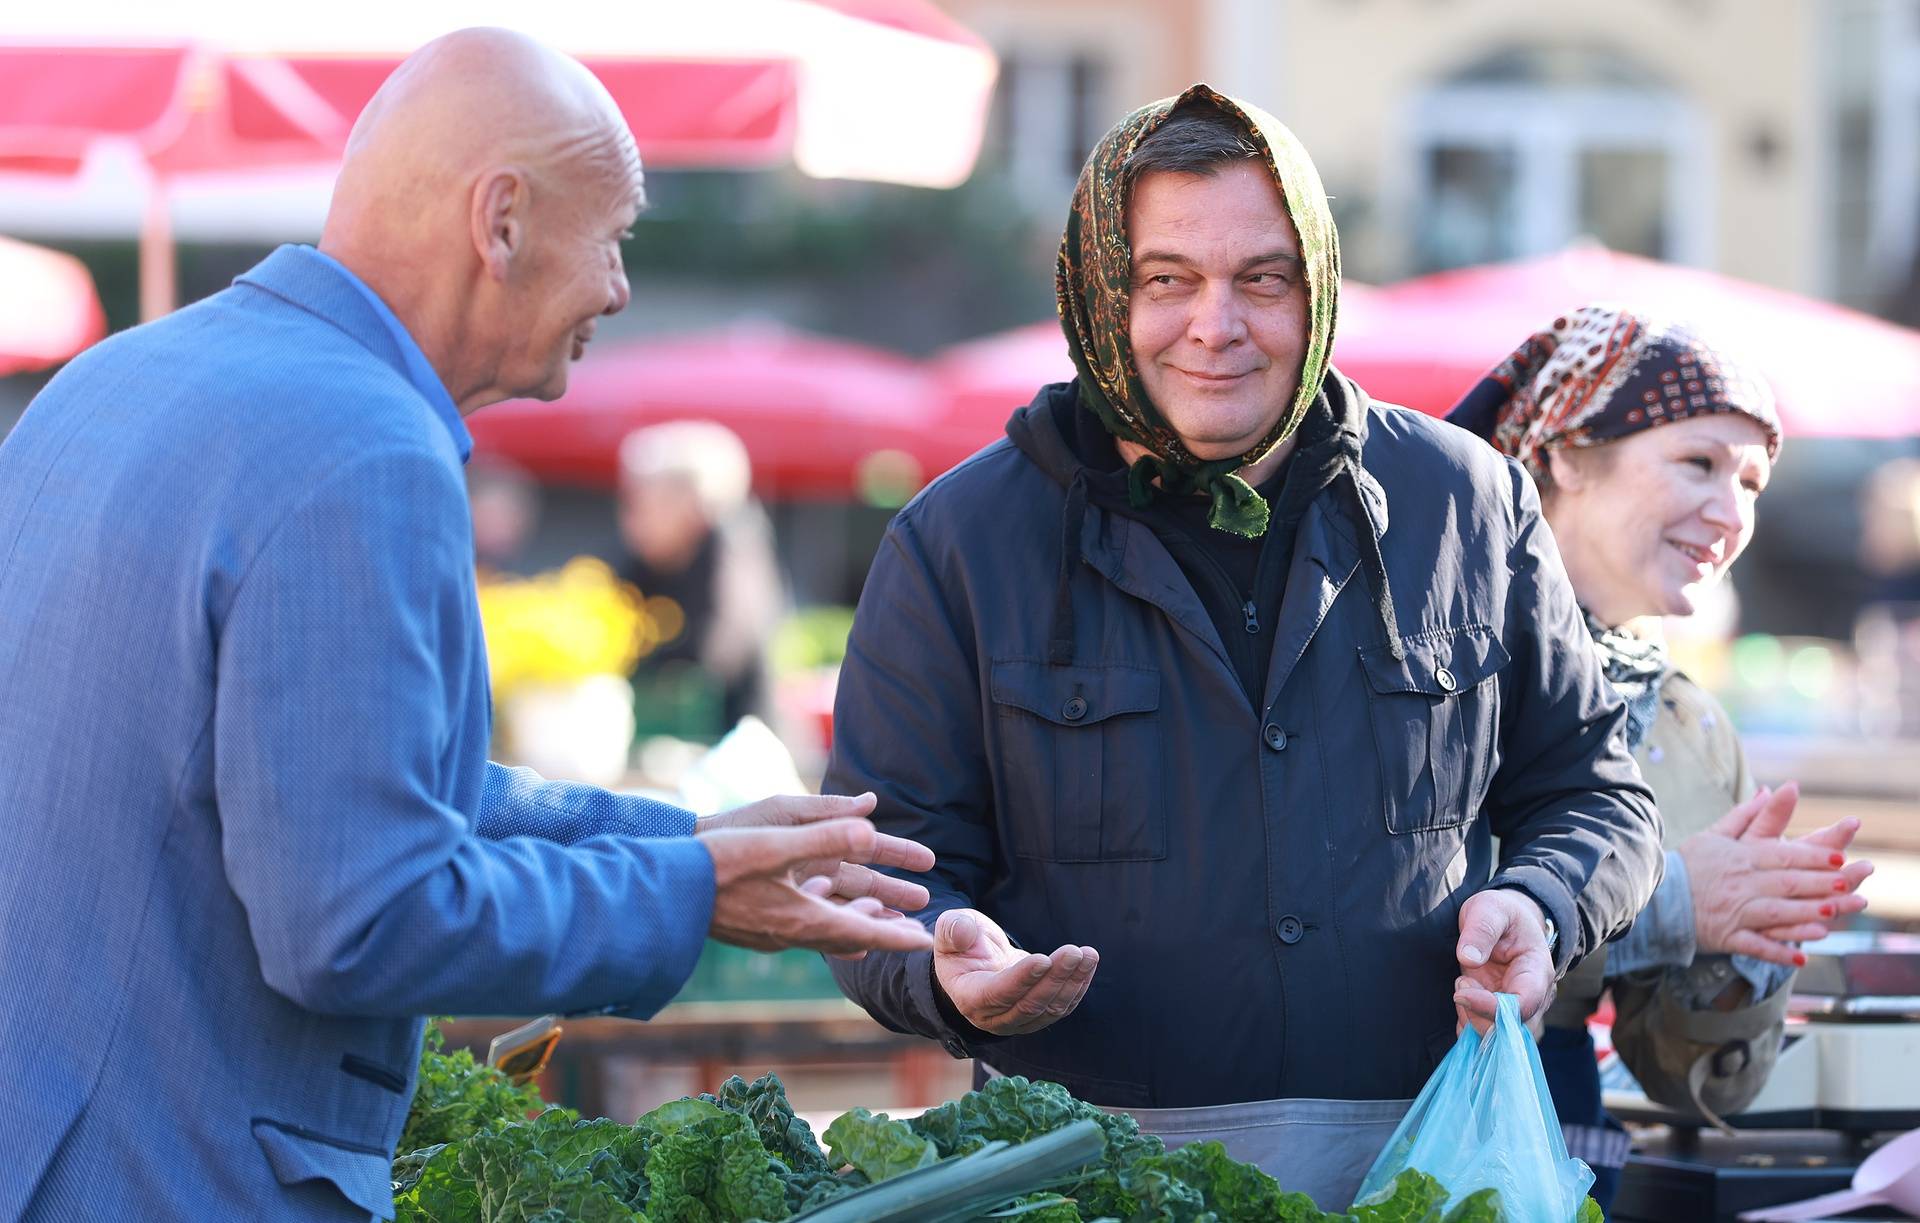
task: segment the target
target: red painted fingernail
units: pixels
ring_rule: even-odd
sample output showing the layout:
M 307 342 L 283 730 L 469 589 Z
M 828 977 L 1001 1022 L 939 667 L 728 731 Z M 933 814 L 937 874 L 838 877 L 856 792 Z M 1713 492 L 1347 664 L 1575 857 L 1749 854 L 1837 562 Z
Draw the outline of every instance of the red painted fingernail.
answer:
M 1796 951 L 1793 956 L 1795 967 L 1804 967 L 1807 962 L 1807 957 L 1804 952 Z
M 1845 863 L 1845 856 L 1839 853 L 1832 853 L 1829 858 L 1830 865 L 1834 867 L 1842 867 Z
M 1833 887 L 1836 892 L 1844 892 L 1848 890 L 1848 884 L 1843 880 L 1834 880 Z
M 1830 917 L 1834 916 L 1835 908 L 1831 903 L 1823 904 L 1819 907 L 1819 912 L 1822 917 Z

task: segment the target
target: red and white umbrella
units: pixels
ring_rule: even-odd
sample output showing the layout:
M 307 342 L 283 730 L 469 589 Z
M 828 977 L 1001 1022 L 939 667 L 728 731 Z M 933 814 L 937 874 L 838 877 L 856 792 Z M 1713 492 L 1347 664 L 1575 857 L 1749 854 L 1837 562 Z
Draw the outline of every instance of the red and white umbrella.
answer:
M 105 321 L 92 279 L 84 265 L 72 256 L 0 236 L 0 376 L 47 366 L 69 358 L 105 335 Z
M 477 24 L 515 28 L 582 59 L 606 85 L 636 134 L 643 159 L 653 166 L 750 167 L 791 161 L 806 174 L 942 187 L 964 180 L 977 158 L 998 61 L 986 45 L 925 0 L 648 0 L 613 6 L 507 4 L 504 0 L 336 0 L 318 9 L 231 0 L 95 0 L 81 5 L 10 6 L 0 23 L 0 171 L 72 173 L 103 139 L 131 144 L 160 183 L 183 174 L 320 164 L 336 159 L 364 103 L 403 57 L 440 34 Z M 148 219 L 155 249 L 169 247 L 163 206 Z M 166 274 L 156 258 L 143 266 L 143 276 Z

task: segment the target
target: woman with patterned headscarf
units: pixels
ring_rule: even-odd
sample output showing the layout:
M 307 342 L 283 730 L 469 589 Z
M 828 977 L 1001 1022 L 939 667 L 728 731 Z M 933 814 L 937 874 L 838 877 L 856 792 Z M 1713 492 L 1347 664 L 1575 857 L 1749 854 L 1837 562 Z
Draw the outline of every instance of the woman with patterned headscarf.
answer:
M 1627 1134 L 1601 1107 L 1594 1048 L 1585 1026 L 1604 985 L 1612 985 L 1617 1008 L 1614 1044 L 1651 1098 L 1710 1122 L 1745 1106 L 1759 1092 L 1778 1052 L 1789 977 L 1805 959 L 1794 943 L 1824 936 L 1832 922 L 1865 906 L 1854 890 L 1872 866 L 1862 861 L 1840 867 L 1858 821 L 1848 820 L 1793 842 L 1780 841 L 1798 791 L 1757 789 L 1726 712 L 1672 663 L 1648 622 L 1692 614 L 1752 539 L 1757 504 L 1779 452 L 1782 434 L 1770 390 L 1759 377 L 1689 329 L 1636 311 L 1594 304 L 1556 319 L 1486 376 L 1449 417 L 1519 461 L 1533 475 L 1602 666 L 1627 706 L 1626 736 L 1664 817 L 1668 866 L 1653 900 L 1628 934 L 1590 957 L 1563 981 L 1540 1046 L 1570 1151 L 1596 1171 L 1595 1199 L 1608 1206 L 1627 1155 Z

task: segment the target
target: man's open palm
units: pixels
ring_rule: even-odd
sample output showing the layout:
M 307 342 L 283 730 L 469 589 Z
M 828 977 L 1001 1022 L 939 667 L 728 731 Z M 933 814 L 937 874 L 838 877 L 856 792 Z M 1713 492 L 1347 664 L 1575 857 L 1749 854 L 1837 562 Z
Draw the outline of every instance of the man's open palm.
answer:
M 1098 953 L 1091 947 L 1064 945 L 1049 955 L 1029 953 L 1013 946 L 1003 930 L 987 916 L 969 908 L 942 913 L 935 927 L 934 964 L 937 982 L 957 1011 L 978 1029 L 998 1035 L 1028 1033 L 1044 1028 L 1070 1013 L 1084 996 L 1098 965 Z

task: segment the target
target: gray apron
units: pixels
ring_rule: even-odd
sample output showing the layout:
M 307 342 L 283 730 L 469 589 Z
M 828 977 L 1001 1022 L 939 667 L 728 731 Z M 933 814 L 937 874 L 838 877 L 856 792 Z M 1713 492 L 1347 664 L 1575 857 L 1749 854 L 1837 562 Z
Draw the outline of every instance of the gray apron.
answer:
M 1170 1150 L 1201 1140 L 1218 1140 L 1233 1159 L 1256 1165 L 1276 1179 L 1285 1190 L 1307 1193 L 1322 1211 L 1347 1211 L 1371 1166 L 1414 1101 L 1410 1100 L 1357 1100 L 1285 1099 L 1185 1108 L 1105 1110 L 1134 1116 L 1143 1132 L 1159 1136 Z M 988 1077 L 1002 1077 L 982 1061 L 978 1064 Z

